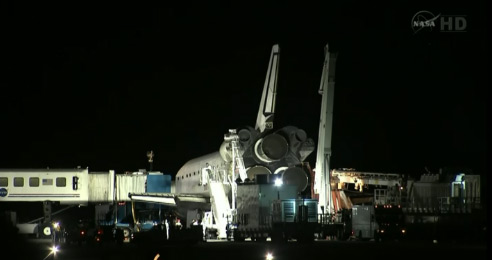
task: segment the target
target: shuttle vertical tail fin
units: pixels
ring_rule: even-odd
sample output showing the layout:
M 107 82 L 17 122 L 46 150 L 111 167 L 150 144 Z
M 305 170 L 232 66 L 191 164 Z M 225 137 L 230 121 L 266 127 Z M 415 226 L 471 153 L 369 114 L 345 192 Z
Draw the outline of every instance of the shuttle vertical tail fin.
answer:
M 272 48 L 271 54 L 268 67 L 266 78 L 263 91 L 255 129 L 262 132 L 266 129 L 273 129 L 273 120 L 275 109 L 275 101 L 276 95 L 277 79 L 279 64 L 279 59 L 280 55 L 279 50 L 279 45 L 275 44 Z

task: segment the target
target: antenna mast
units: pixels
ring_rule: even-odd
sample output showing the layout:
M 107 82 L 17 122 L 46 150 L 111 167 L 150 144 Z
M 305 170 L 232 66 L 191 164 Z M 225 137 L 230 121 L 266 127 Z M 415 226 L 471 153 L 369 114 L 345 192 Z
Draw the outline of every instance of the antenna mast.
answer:
M 149 165 L 150 169 L 149 170 L 150 173 L 153 169 L 153 160 L 154 154 L 152 150 L 150 151 L 148 151 L 147 154 Z

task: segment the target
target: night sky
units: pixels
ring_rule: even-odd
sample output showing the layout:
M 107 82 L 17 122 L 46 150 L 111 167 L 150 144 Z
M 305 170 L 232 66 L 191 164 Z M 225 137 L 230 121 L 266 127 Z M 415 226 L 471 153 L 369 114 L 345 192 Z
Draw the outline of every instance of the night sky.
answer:
M 6 5 L 2 33 L 4 70 L 0 107 L 2 126 L 0 168 L 60 168 L 89 167 L 90 171 L 107 171 L 113 169 L 118 173 L 149 168 L 145 152 L 153 150 L 155 154 L 154 169 L 172 175 L 188 160 L 218 150 L 227 130 L 245 125 L 254 126 L 272 45 L 280 44 L 280 63 L 275 128 L 291 125 L 304 129 L 317 143 L 321 97 L 318 93 L 324 56 L 324 44 L 329 43 L 332 51 L 338 53 L 332 144 L 332 168 L 351 167 L 363 171 L 392 172 L 420 175 L 426 167 L 436 172 L 440 166 L 469 170 L 486 178 L 486 118 L 488 46 L 486 40 L 486 5 L 466 1 L 453 5 L 443 1 L 433 4 L 411 1 L 395 2 L 388 5 L 350 1 L 309 5 L 296 3 L 289 5 L 279 2 L 269 4 L 257 3 L 179 5 L 175 4 L 155 6 L 111 4 L 78 5 L 40 4 L 28 6 Z M 421 10 L 450 15 L 466 15 L 467 32 L 412 31 L 411 18 Z M 316 156 L 314 152 L 307 159 L 314 168 Z

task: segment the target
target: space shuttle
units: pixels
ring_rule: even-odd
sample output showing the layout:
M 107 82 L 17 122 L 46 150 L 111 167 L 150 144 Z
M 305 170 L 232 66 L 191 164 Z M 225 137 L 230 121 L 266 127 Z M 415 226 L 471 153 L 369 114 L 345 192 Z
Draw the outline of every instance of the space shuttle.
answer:
M 235 156 L 230 142 L 225 134 L 225 139 L 215 152 L 190 160 L 181 167 L 177 173 L 175 181 L 175 194 L 183 196 L 202 196 L 207 199 L 211 193 L 210 176 L 215 180 L 226 182 L 255 182 L 266 179 L 281 178 L 284 184 L 296 185 L 299 192 L 305 190 L 308 184 L 308 176 L 301 166 L 306 157 L 314 151 L 314 141 L 308 137 L 305 131 L 295 126 L 286 126 L 279 128 L 274 128 L 274 119 L 280 56 L 279 44 L 275 44 L 272 48 L 256 121 L 255 127 L 247 126 L 234 129 L 237 139 L 237 144 L 245 174 L 235 174 L 233 163 Z M 224 188 L 226 193 L 230 193 L 230 186 Z
M 295 185 L 299 193 L 307 189 L 308 183 L 308 176 L 301 163 L 316 149 L 313 140 L 307 136 L 305 131 L 297 127 L 289 125 L 278 128 L 274 128 L 274 121 L 280 54 L 279 44 L 275 44 L 272 48 L 256 121 L 254 128 L 248 125 L 234 129 L 229 129 L 229 133 L 224 134 L 224 139 L 216 151 L 187 161 L 178 171 L 174 183 L 174 193 L 151 198 L 141 196 L 139 199 L 171 205 L 175 204 L 178 214 L 186 218 L 190 217 L 190 212 L 200 212 L 213 211 L 215 215 L 227 215 L 234 206 L 234 188 L 237 183 L 259 183 L 272 182 L 277 179 L 281 179 L 284 185 Z

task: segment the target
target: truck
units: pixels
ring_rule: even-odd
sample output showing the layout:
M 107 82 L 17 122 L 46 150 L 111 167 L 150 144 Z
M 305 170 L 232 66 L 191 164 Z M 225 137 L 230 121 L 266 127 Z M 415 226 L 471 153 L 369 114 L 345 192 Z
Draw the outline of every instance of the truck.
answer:
M 480 176 L 448 170 L 438 174 L 422 174 L 418 180 L 406 177 L 401 174 L 365 172 L 352 169 L 333 169 L 330 174 L 332 193 L 347 194 L 349 205 L 345 206 L 350 212 L 350 218 L 340 222 L 351 230 L 351 238 L 359 240 L 389 241 L 414 240 L 435 241 L 483 241 L 486 231 L 486 213 L 480 202 Z M 333 200 L 333 204 L 338 205 L 337 201 Z
M 229 225 L 234 241 L 243 241 L 248 238 L 254 241 L 265 241 L 269 239 L 274 242 L 278 242 L 292 240 L 303 242 L 309 242 L 314 241 L 314 237 L 318 224 L 318 201 L 314 199 L 298 197 L 297 187 L 293 185 L 276 185 L 272 183 L 245 183 L 237 186 L 237 207 L 232 219 L 231 225 Z
M 372 240 L 379 242 L 389 240 L 394 240 L 398 241 L 406 238 L 406 227 L 401 207 L 390 205 L 354 205 L 351 212 L 352 214 L 351 223 L 352 233 L 351 237 L 360 240 Z

